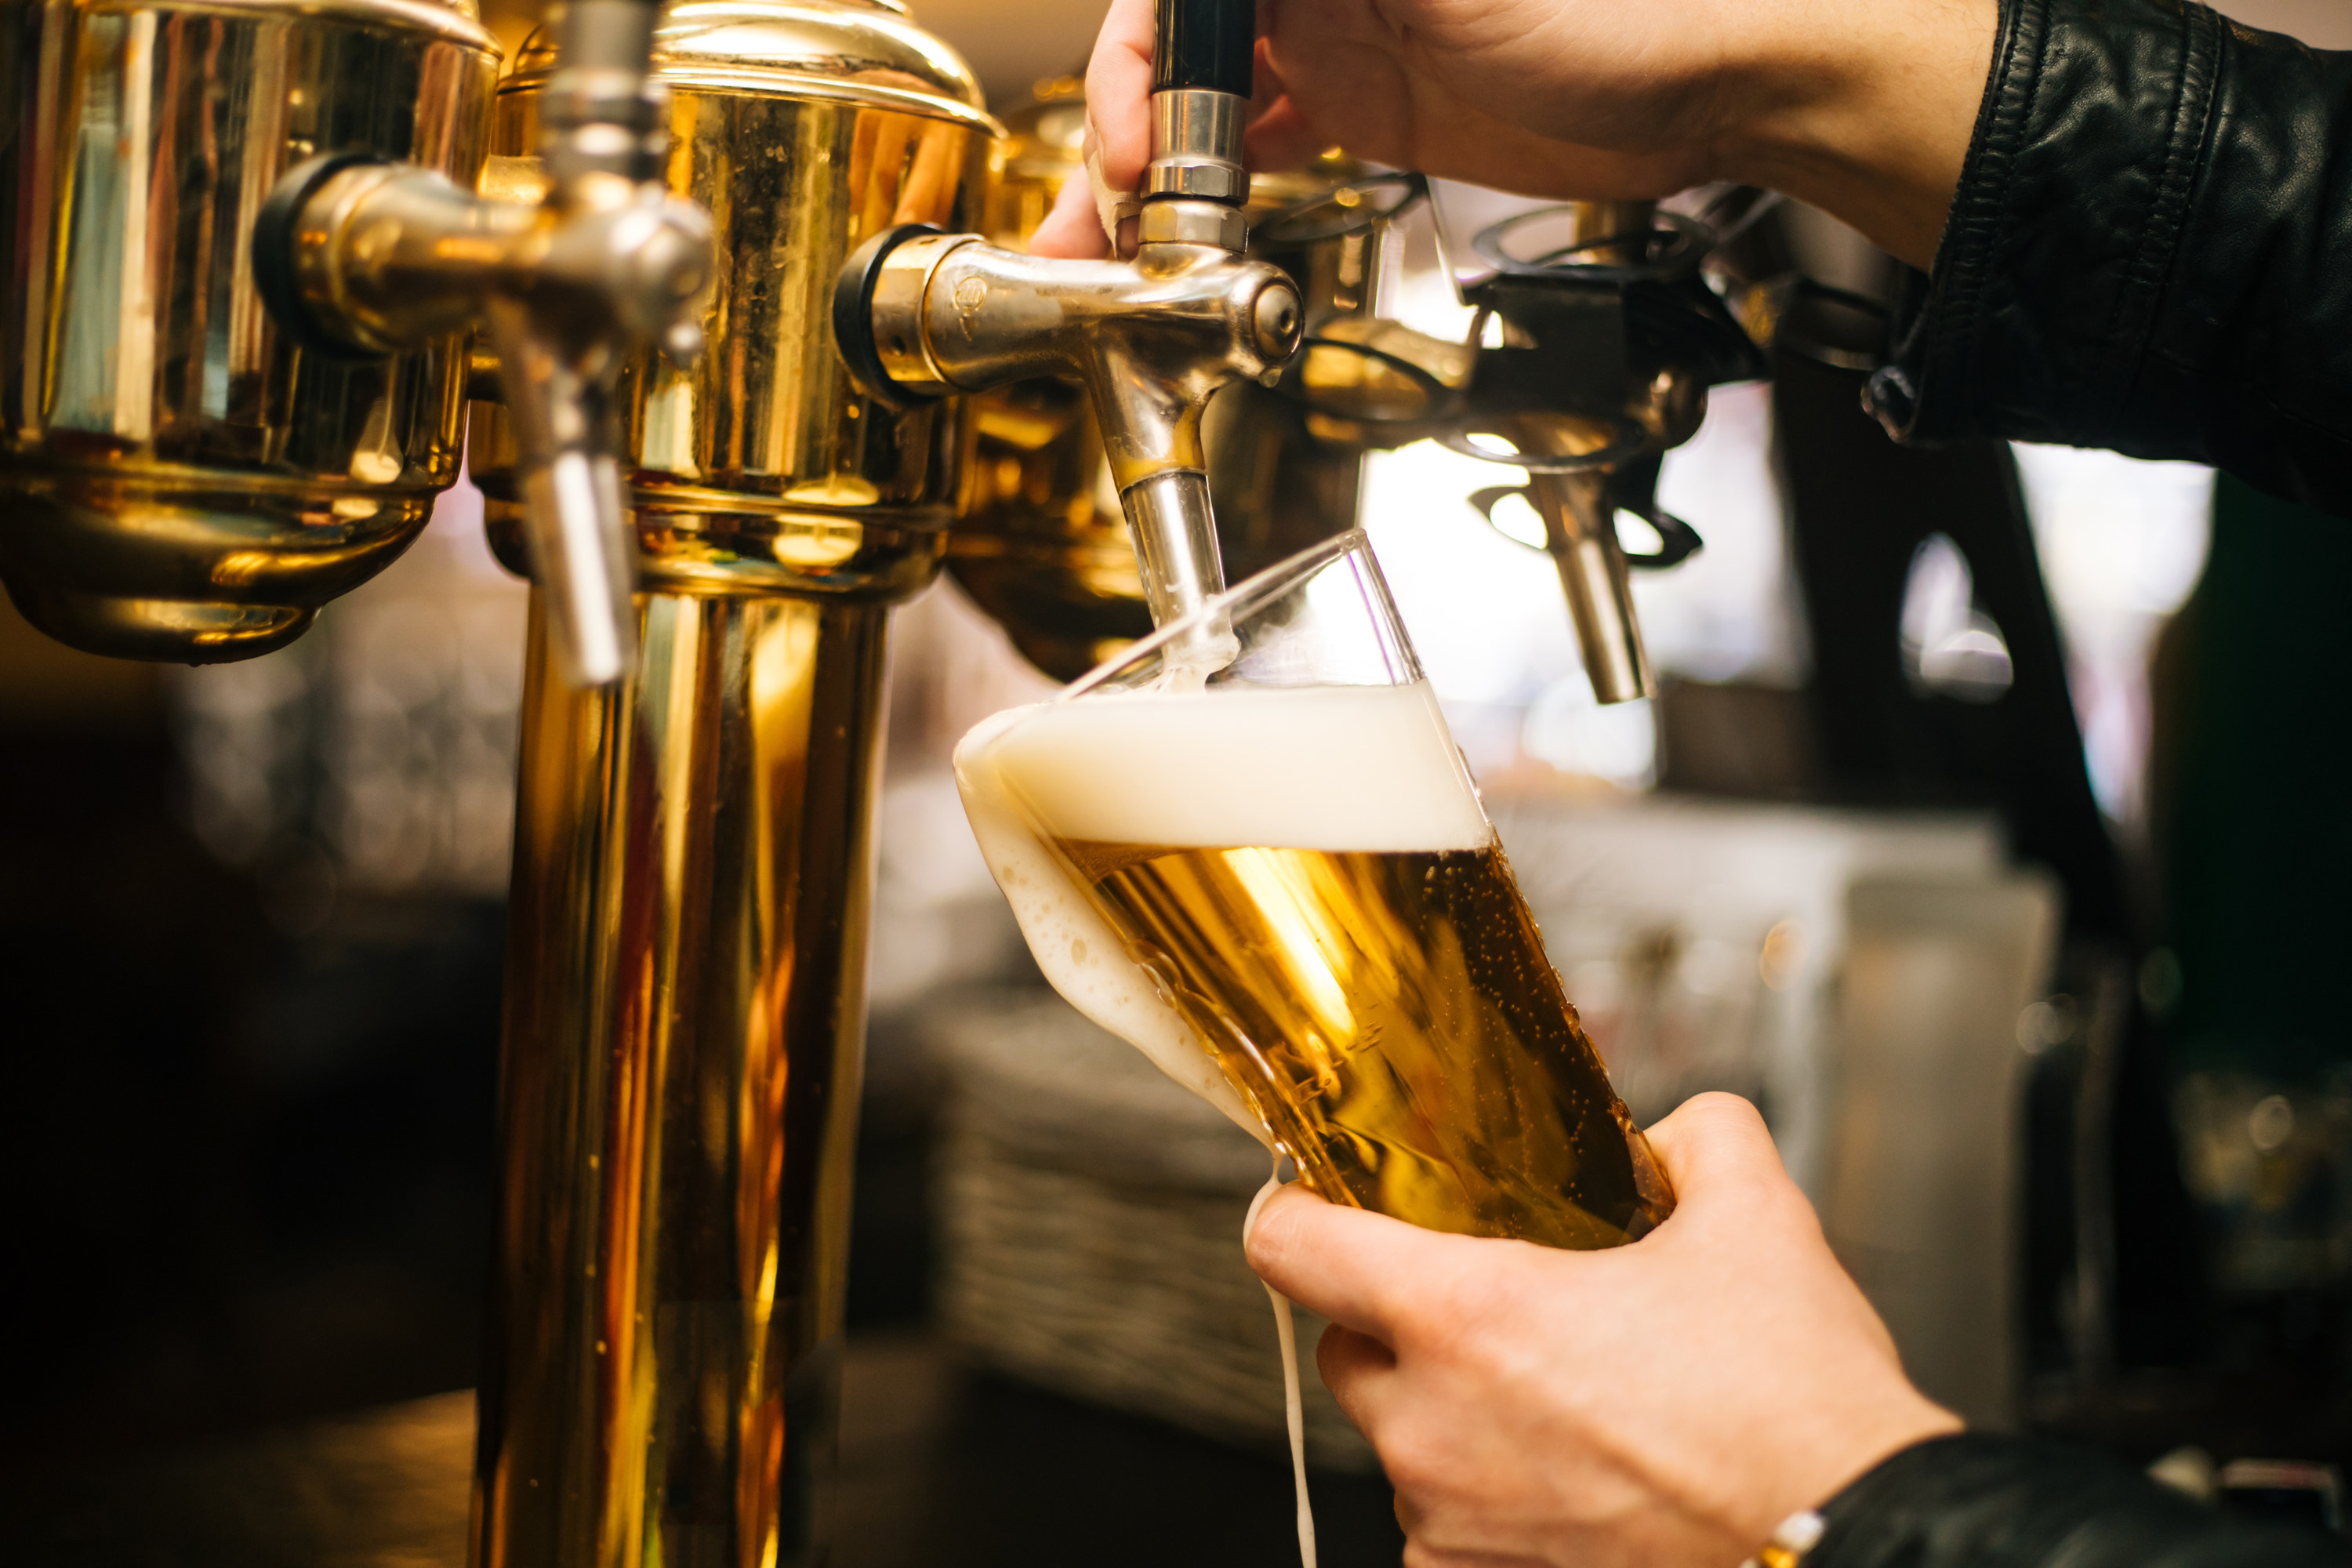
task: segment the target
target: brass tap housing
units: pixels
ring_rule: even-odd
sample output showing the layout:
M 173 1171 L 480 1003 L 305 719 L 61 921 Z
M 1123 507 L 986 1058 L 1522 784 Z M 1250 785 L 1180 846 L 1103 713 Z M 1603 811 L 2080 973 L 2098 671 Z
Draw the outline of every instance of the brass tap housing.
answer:
M 648 342 L 684 361 L 700 351 L 696 305 L 712 273 L 708 216 L 646 176 L 649 148 L 629 150 L 637 169 L 579 168 L 524 198 L 466 191 L 432 170 L 343 152 L 314 159 L 289 174 L 266 205 L 254 239 L 257 275 L 273 313 L 321 353 L 387 353 L 478 327 L 496 347 L 500 394 L 524 439 L 523 477 L 533 570 L 547 594 L 547 621 L 565 681 L 592 686 L 622 679 L 633 657 L 634 552 L 619 492 L 607 395 L 620 358 Z M 623 127 L 604 121 L 566 126 L 555 151 L 560 161 L 579 163 L 624 138 Z M 639 76 L 625 111 L 649 118 L 659 94 Z M 628 21 L 644 16 L 636 0 L 619 0 Z
M 667 9 L 655 35 L 656 77 L 669 94 L 668 188 L 709 213 L 718 269 L 698 321 L 708 349 L 689 365 L 648 348 L 621 370 L 617 389 L 625 490 L 634 516 L 641 583 L 650 590 L 695 593 L 798 592 L 900 598 L 929 582 L 961 501 L 971 416 L 960 405 L 905 410 L 873 398 L 855 384 L 827 329 L 834 273 L 865 238 L 900 223 L 964 226 L 978 221 L 1000 125 L 986 112 L 966 67 L 896 8 L 874 0 L 816 0 L 789 6 L 755 0 L 681 0 Z M 487 399 L 472 405 L 471 472 L 486 495 L 492 543 L 509 568 L 527 573 L 509 411 Z M 537 144 L 541 101 L 554 61 L 546 38 L 535 34 L 498 90 L 492 137 L 497 154 L 524 160 Z
M 254 656 L 299 637 L 323 602 L 362 583 L 404 550 L 457 472 L 466 342 L 453 330 L 388 359 L 352 363 L 306 350 L 266 311 L 254 288 L 250 235 L 261 206 L 285 171 L 317 153 L 349 149 L 413 163 L 467 189 L 481 173 L 499 48 L 467 12 L 418 0 L 315 0 L 298 8 L 262 0 L 126 5 L 55 0 L 10 7 L 11 47 L 0 50 L 0 111 L 14 120 L 12 153 L 0 180 L 0 233 L 10 237 L 0 278 L 0 577 L 28 620 L 60 640 L 99 654 L 201 663 Z
M 667 189 L 709 213 L 716 274 L 698 315 L 705 349 L 687 364 L 649 345 L 619 369 L 612 400 L 638 568 L 635 660 L 613 686 L 567 689 L 535 637 L 525 691 L 502 1065 L 499 1256 L 480 1417 L 473 1561 L 480 1568 L 625 1568 L 717 1563 L 814 1568 L 828 1560 L 828 1485 L 837 1408 L 889 607 L 932 580 L 962 493 L 971 418 L 960 404 L 896 408 L 854 384 L 827 330 L 835 273 L 866 237 L 905 222 L 978 222 L 997 130 L 964 63 L 891 5 L 862 0 L 679 0 L 655 32 L 655 76 L 667 96 Z M 473 465 L 501 561 L 528 572 L 511 411 L 486 398 L 472 409 Z M 553 59 L 535 37 L 498 94 L 494 145 L 509 174 L 528 169 Z
M 881 363 L 897 390 L 916 396 L 943 396 L 1045 374 L 1076 374 L 1095 393 L 1114 482 L 1120 491 L 1170 470 L 1206 468 L 1198 422 L 1210 395 L 1235 380 L 1271 377 L 1295 351 L 1300 332 L 1299 300 L 1287 276 L 1213 245 L 1178 241 L 1146 241 L 1131 262 L 1039 258 L 989 245 L 974 234 L 912 236 L 880 259 L 871 305 Z

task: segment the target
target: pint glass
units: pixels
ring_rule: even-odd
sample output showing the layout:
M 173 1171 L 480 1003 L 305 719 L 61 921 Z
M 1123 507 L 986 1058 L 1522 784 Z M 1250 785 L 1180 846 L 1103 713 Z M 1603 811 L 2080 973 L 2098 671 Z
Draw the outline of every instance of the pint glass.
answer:
M 1672 1190 L 1581 1027 L 1401 625 L 1364 534 L 1356 531 L 1248 580 L 1042 703 L 998 715 L 966 736 L 956 755 L 959 783 L 979 841 L 1046 977 L 1080 1010 L 1130 1042 L 1285 1156 L 1318 1194 L 1442 1230 L 1594 1249 L 1638 1238 L 1672 1210 Z

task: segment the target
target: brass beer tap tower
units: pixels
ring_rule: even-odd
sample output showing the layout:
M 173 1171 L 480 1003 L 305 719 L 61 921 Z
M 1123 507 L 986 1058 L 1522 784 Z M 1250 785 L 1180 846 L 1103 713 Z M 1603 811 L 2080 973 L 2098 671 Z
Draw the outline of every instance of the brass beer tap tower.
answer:
M 855 387 L 827 330 L 835 275 L 867 236 L 898 224 L 974 222 L 998 130 L 964 64 L 892 7 L 858 0 L 679 0 L 655 32 L 656 77 L 668 94 L 668 188 L 709 212 L 718 261 L 696 361 L 646 348 L 617 370 L 612 397 L 638 564 L 637 655 L 625 679 L 605 689 L 568 688 L 535 650 L 525 689 L 500 1111 L 503 1178 L 490 1354 L 481 1394 L 476 1500 L 477 1568 L 823 1563 L 837 1396 L 888 609 L 933 576 L 960 498 L 970 416 L 956 405 L 894 411 Z M 530 436 L 513 408 L 477 403 L 470 453 L 501 559 L 527 566 Z M 523 153 L 561 102 L 562 59 L 534 38 L 500 87 L 492 133 L 497 153 Z
M 835 274 L 866 236 L 901 222 L 973 223 L 998 129 L 964 64 L 892 6 L 858 0 L 647 5 L 577 0 L 499 81 L 498 47 L 467 10 L 415 0 L 5 0 L 0 47 L 10 157 L 0 161 L 0 578 L 35 625 L 98 653 L 199 662 L 266 653 L 399 553 L 458 474 L 466 399 L 475 397 L 471 453 L 503 559 L 535 580 L 509 934 L 493 1336 L 482 1388 L 474 1561 L 516 1568 L 819 1562 L 838 1358 L 887 606 L 931 577 L 958 501 L 969 420 L 956 406 L 895 413 L 853 387 L 826 326 Z
M 0 6 L 0 101 L 9 121 L 0 174 L 0 576 L 27 620 L 67 643 L 101 654 L 201 662 L 251 657 L 297 637 L 324 602 L 365 580 L 407 546 L 457 472 L 467 342 L 455 324 L 387 356 L 311 353 L 271 316 L 255 282 L 254 229 L 285 171 L 321 153 L 400 163 L 471 190 L 483 172 L 499 50 L 468 12 L 410 0 L 336 0 L 303 6 L 266 3 L 113 5 L 11 0 Z

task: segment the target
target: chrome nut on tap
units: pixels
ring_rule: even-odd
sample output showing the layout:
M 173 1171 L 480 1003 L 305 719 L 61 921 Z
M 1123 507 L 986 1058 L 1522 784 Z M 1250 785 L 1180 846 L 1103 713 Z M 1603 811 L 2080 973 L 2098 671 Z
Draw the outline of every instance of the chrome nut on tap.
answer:
M 1171 196 L 1198 198 L 1238 206 L 1249 200 L 1250 176 L 1239 159 L 1247 97 L 1198 87 L 1155 91 L 1151 102 L 1155 154 L 1146 169 L 1142 193 L 1147 199 Z
M 1303 316 L 1300 300 L 1295 288 L 1286 283 L 1270 284 L 1259 292 L 1252 308 L 1251 319 L 1258 352 L 1269 362 L 1269 369 L 1259 377 L 1269 382 L 1278 378 L 1279 369 L 1296 353 L 1303 335 Z

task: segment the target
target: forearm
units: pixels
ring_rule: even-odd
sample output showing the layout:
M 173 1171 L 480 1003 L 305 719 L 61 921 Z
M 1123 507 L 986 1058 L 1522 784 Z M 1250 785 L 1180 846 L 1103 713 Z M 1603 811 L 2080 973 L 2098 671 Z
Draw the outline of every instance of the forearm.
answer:
M 1892 1457 L 1846 1489 L 1823 1510 L 1828 1531 L 1805 1561 L 1807 1568 L 2339 1568 L 2352 1560 L 2340 1540 L 2312 1532 L 2246 1525 L 2169 1491 L 2115 1462 L 2044 1442 L 1968 1434 L 1920 1444 Z
M 1252 156 L 1277 165 L 1337 143 L 1360 157 L 1533 195 L 1586 198 L 1651 198 L 1717 178 L 1771 186 L 1840 214 L 1891 251 L 1925 266 L 1932 257 L 1968 146 L 1991 54 L 1997 0 L 1260 0 L 1265 63 L 1250 136 Z M 1150 0 L 1113 0 L 1087 75 L 1091 144 L 1108 188 L 1130 189 L 1148 158 Z M 1082 191 L 1064 202 L 1035 241 L 1045 254 L 1093 254 L 1101 245 Z
M 1866 5 L 1830 0 L 1822 5 L 1777 6 L 1777 24 L 1727 35 L 1748 39 L 1748 50 L 1725 68 L 1726 132 L 1712 160 L 1719 177 L 1781 191 L 1839 216 L 1893 255 L 1925 269 L 1934 259 L 1987 89 L 1998 22 L 1997 0 L 1889 0 Z
M 2352 510 L 2352 280 L 2340 261 L 2352 239 L 2351 58 L 2235 26 L 2202 6 L 2148 0 L 2004 0 L 1996 64 L 1926 300 L 1903 330 L 1897 360 L 1873 383 L 1874 409 L 1896 435 L 1925 441 L 1990 436 L 2107 447 L 2137 455 L 2211 462 L 2273 490 L 2341 511 Z

